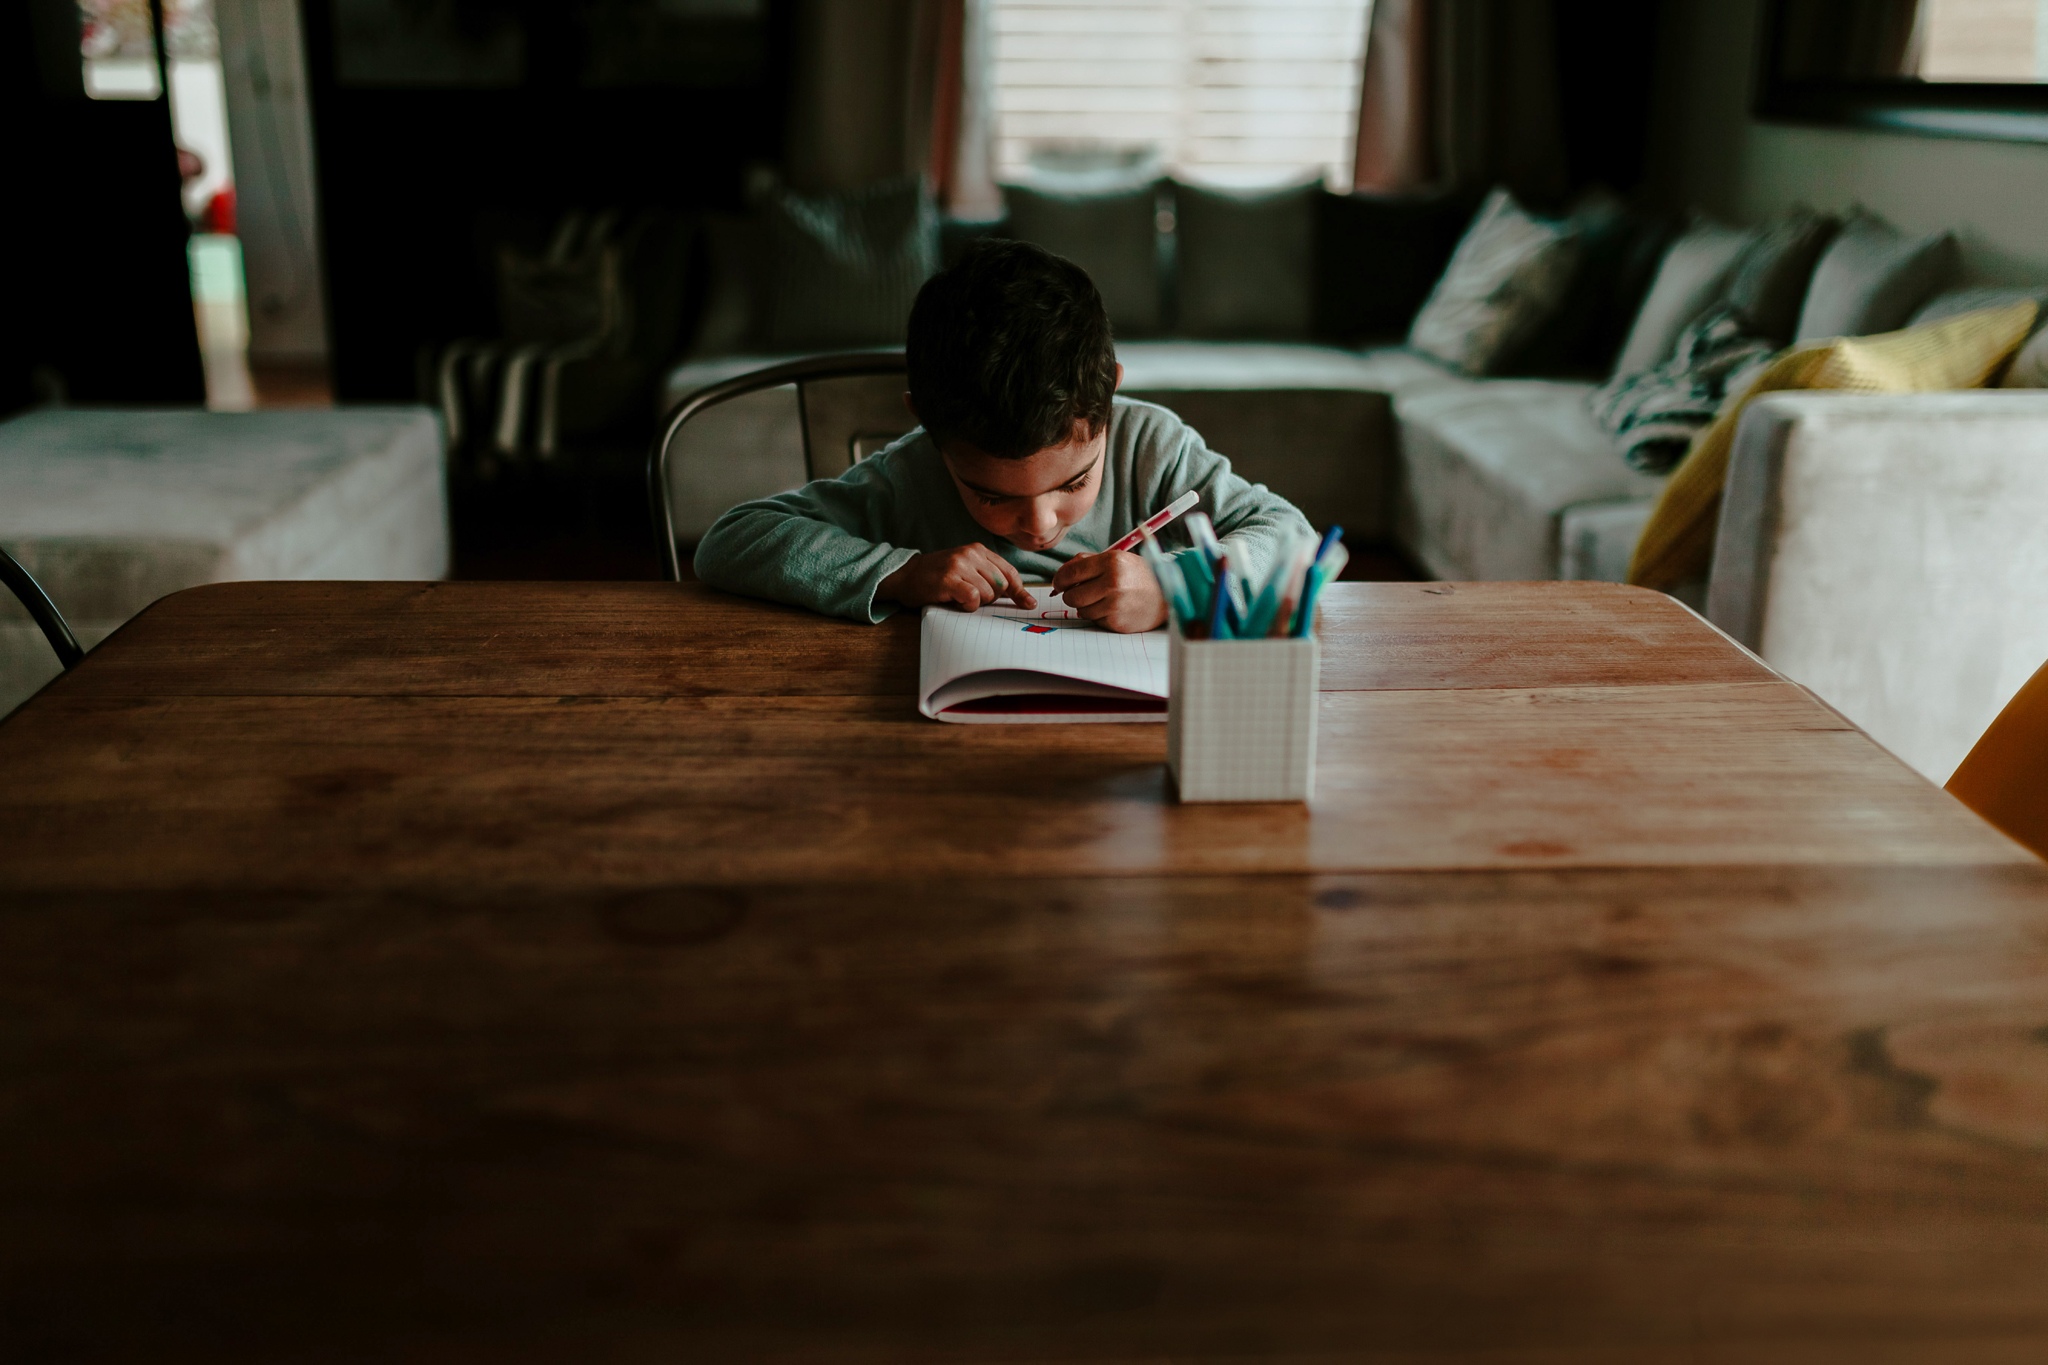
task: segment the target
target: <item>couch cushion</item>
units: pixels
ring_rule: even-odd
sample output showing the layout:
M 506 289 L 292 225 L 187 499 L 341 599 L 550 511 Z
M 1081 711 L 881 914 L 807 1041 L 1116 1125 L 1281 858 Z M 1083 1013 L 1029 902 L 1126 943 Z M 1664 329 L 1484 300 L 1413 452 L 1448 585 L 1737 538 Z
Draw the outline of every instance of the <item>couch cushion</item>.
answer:
M 1220 338 L 1306 338 L 1312 323 L 1313 249 L 1318 201 L 1324 193 L 1319 182 L 1275 191 L 1248 193 L 1180 184 L 1175 185 L 1177 260 L 1177 330 L 1186 336 Z
M 1960 270 L 1960 250 L 1953 233 L 1944 232 L 1915 238 L 1904 235 L 1886 221 L 1868 213 L 1856 213 L 1844 224 L 1816 267 L 1795 335 L 1796 342 L 1885 333 L 1904 327 L 1920 306 L 1951 282 Z
M 1624 582 L 1634 546 L 1655 505 L 1655 499 L 1647 497 L 1579 504 L 1563 511 L 1560 526 L 1560 556 L 1557 575 L 1562 580 Z
M 1609 192 L 1594 189 L 1573 206 L 1569 219 L 1580 236 L 1580 262 L 1560 308 L 1496 373 L 1526 377 L 1590 378 L 1609 374 L 1677 227 L 1672 221 L 1631 208 Z
M 762 344 L 776 348 L 835 348 L 901 342 L 911 306 L 922 283 L 938 269 L 938 212 L 926 185 L 915 177 L 880 183 L 848 193 L 808 196 L 778 187 L 765 196 L 759 207 L 761 229 L 770 248 L 772 267 L 765 281 Z
M 1734 266 L 1723 300 L 1741 314 L 1750 331 L 1780 348 L 1791 341 L 1820 256 L 1840 229 L 1840 221 L 1798 205 L 1760 227 Z
M 2022 300 L 2033 300 L 2038 308 L 2033 335 L 2021 348 L 1998 381 L 1999 388 L 2048 388 L 2048 288 L 1994 287 L 1964 287 L 1944 291 L 1928 301 L 1913 316 L 1911 325 L 1915 326 Z
M 1161 285 L 1158 221 L 1159 189 L 1150 182 L 1126 188 L 1095 192 L 1060 193 L 1044 188 L 1017 185 L 1005 186 L 1010 236 L 1038 245 L 1081 266 L 1095 283 L 1118 335 L 1157 334 L 1162 328 Z
M 1348 343 L 1404 337 L 1435 281 L 1442 273 L 1477 204 L 1463 192 L 1422 196 L 1325 193 L 1318 198 L 1314 278 L 1315 336 Z
M 1126 391 L 1203 389 L 1226 390 L 1343 389 L 1395 393 L 1419 387 L 1464 382 L 1441 364 L 1399 347 L 1359 351 L 1309 344 L 1239 342 L 1140 341 L 1118 343 L 1116 355 L 1125 368 L 1123 387 Z
M 1473 375 L 1486 374 L 1512 355 L 1556 314 L 1575 275 L 1580 253 L 1578 228 L 1570 224 L 1536 218 L 1523 209 L 1506 190 L 1495 190 L 1485 201 L 1409 331 L 1409 347 Z
M 1670 358 L 1680 334 L 1714 306 L 1737 262 L 1753 239 L 1753 234 L 1701 219 L 1688 228 L 1666 251 L 1614 365 L 1616 376 L 1647 370 Z
M 1565 509 L 1584 502 L 1648 497 L 1658 491 L 1662 481 L 1624 466 L 1588 410 L 1589 384 L 1530 380 L 1490 380 L 1415 389 L 1394 399 L 1400 449 L 1394 523 L 1403 543 L 1433 573 L 1444 578 L 1482 580 L 1550 579 L 1559 571 L 1560 516 Z
M 699 247 L 703 268 L 703 296 L 689 349 L 692 355 L 716 356 L 741 352 L 757 346 L 761 326 L 759 284 L 762 276 L 760 234 L 746 217 L 731 213 L 713 213 L 704 215 Z

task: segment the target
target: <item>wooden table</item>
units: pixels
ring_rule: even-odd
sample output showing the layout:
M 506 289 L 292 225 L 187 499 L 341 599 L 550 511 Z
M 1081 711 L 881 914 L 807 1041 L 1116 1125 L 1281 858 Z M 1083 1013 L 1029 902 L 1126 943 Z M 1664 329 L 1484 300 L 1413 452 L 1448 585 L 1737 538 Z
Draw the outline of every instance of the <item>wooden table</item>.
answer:
M 1176 807 L 1166 799 L 1162 726 L 950 727 L 916 718 L 914 625 L 859 628 L 674 585 L 240 584 L 182 593 L 144 614 L 0 729 L 0 1360 L 712 1360 L 2039 1361 L 2048 1350 L 2048 870 L 1665 597 L 1604 585 L 1347 585 L 1328 605 L 1318 800 L 1302 807 Z

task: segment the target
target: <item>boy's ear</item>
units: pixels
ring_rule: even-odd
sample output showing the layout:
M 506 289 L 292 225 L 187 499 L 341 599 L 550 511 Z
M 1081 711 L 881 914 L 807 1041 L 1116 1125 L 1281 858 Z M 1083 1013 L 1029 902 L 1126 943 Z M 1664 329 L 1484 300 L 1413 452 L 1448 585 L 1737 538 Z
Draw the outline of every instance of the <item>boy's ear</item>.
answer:
M 1120 362 L 1116 364 L 1115 385 L 1115 389 L 1120 391 L 1123 382 L 1124 374 L 1124 367 Z
M 917 411 L 910 391 L 905 391 L 903 395 L 904 406 L 911 416 L 922 426 L 922 420 Z

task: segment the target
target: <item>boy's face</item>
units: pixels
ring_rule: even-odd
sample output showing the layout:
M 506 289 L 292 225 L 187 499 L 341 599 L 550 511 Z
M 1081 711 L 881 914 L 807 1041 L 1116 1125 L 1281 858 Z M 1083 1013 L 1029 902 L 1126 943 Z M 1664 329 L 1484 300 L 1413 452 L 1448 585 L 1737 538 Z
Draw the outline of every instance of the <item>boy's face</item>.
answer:
M 1026 551 L 1048 551 L 1058 544 L 1072 526 L 1087 515 L 1099 497 L 1109 424 L 1091 434 L 1086 423 L 1076 422 L 1069 442 L 1045 448 L 1019 460 L 994 457 L 957 441 L 941 448 L 941 456 L 968 511 L 981 527 Z
M 1099 497 L 1109 424 L 1092 433 L 1085 423 L 1077 422 L 1067 443 L 1045 448 L 1023 459 L 1002 459 L 957 442 L 941 448 L 941 456 L 968 511 L 979 525 L 1023 550 L 1046 551 L 1057 545 L 1071 527 L 1089 513 Z M 1120 389 L 1125 367 L 1115 366 L 1116 386 Z M 915 417 L 915 408 L 906 393 L 905 404 Z

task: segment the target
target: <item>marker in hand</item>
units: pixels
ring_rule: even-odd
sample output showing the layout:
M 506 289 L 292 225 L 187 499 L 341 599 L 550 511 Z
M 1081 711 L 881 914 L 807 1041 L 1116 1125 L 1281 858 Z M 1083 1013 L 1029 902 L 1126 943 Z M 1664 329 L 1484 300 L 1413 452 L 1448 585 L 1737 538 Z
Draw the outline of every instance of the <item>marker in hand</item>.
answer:
M 1197 505 L 1200 492 L 1190 489 L 1159 512 L 1149 518 L 1108 547 L 1104 553 L 1121 553 L 1135 549 L 1148 532 L 1155 534 L 1177 518 Z

